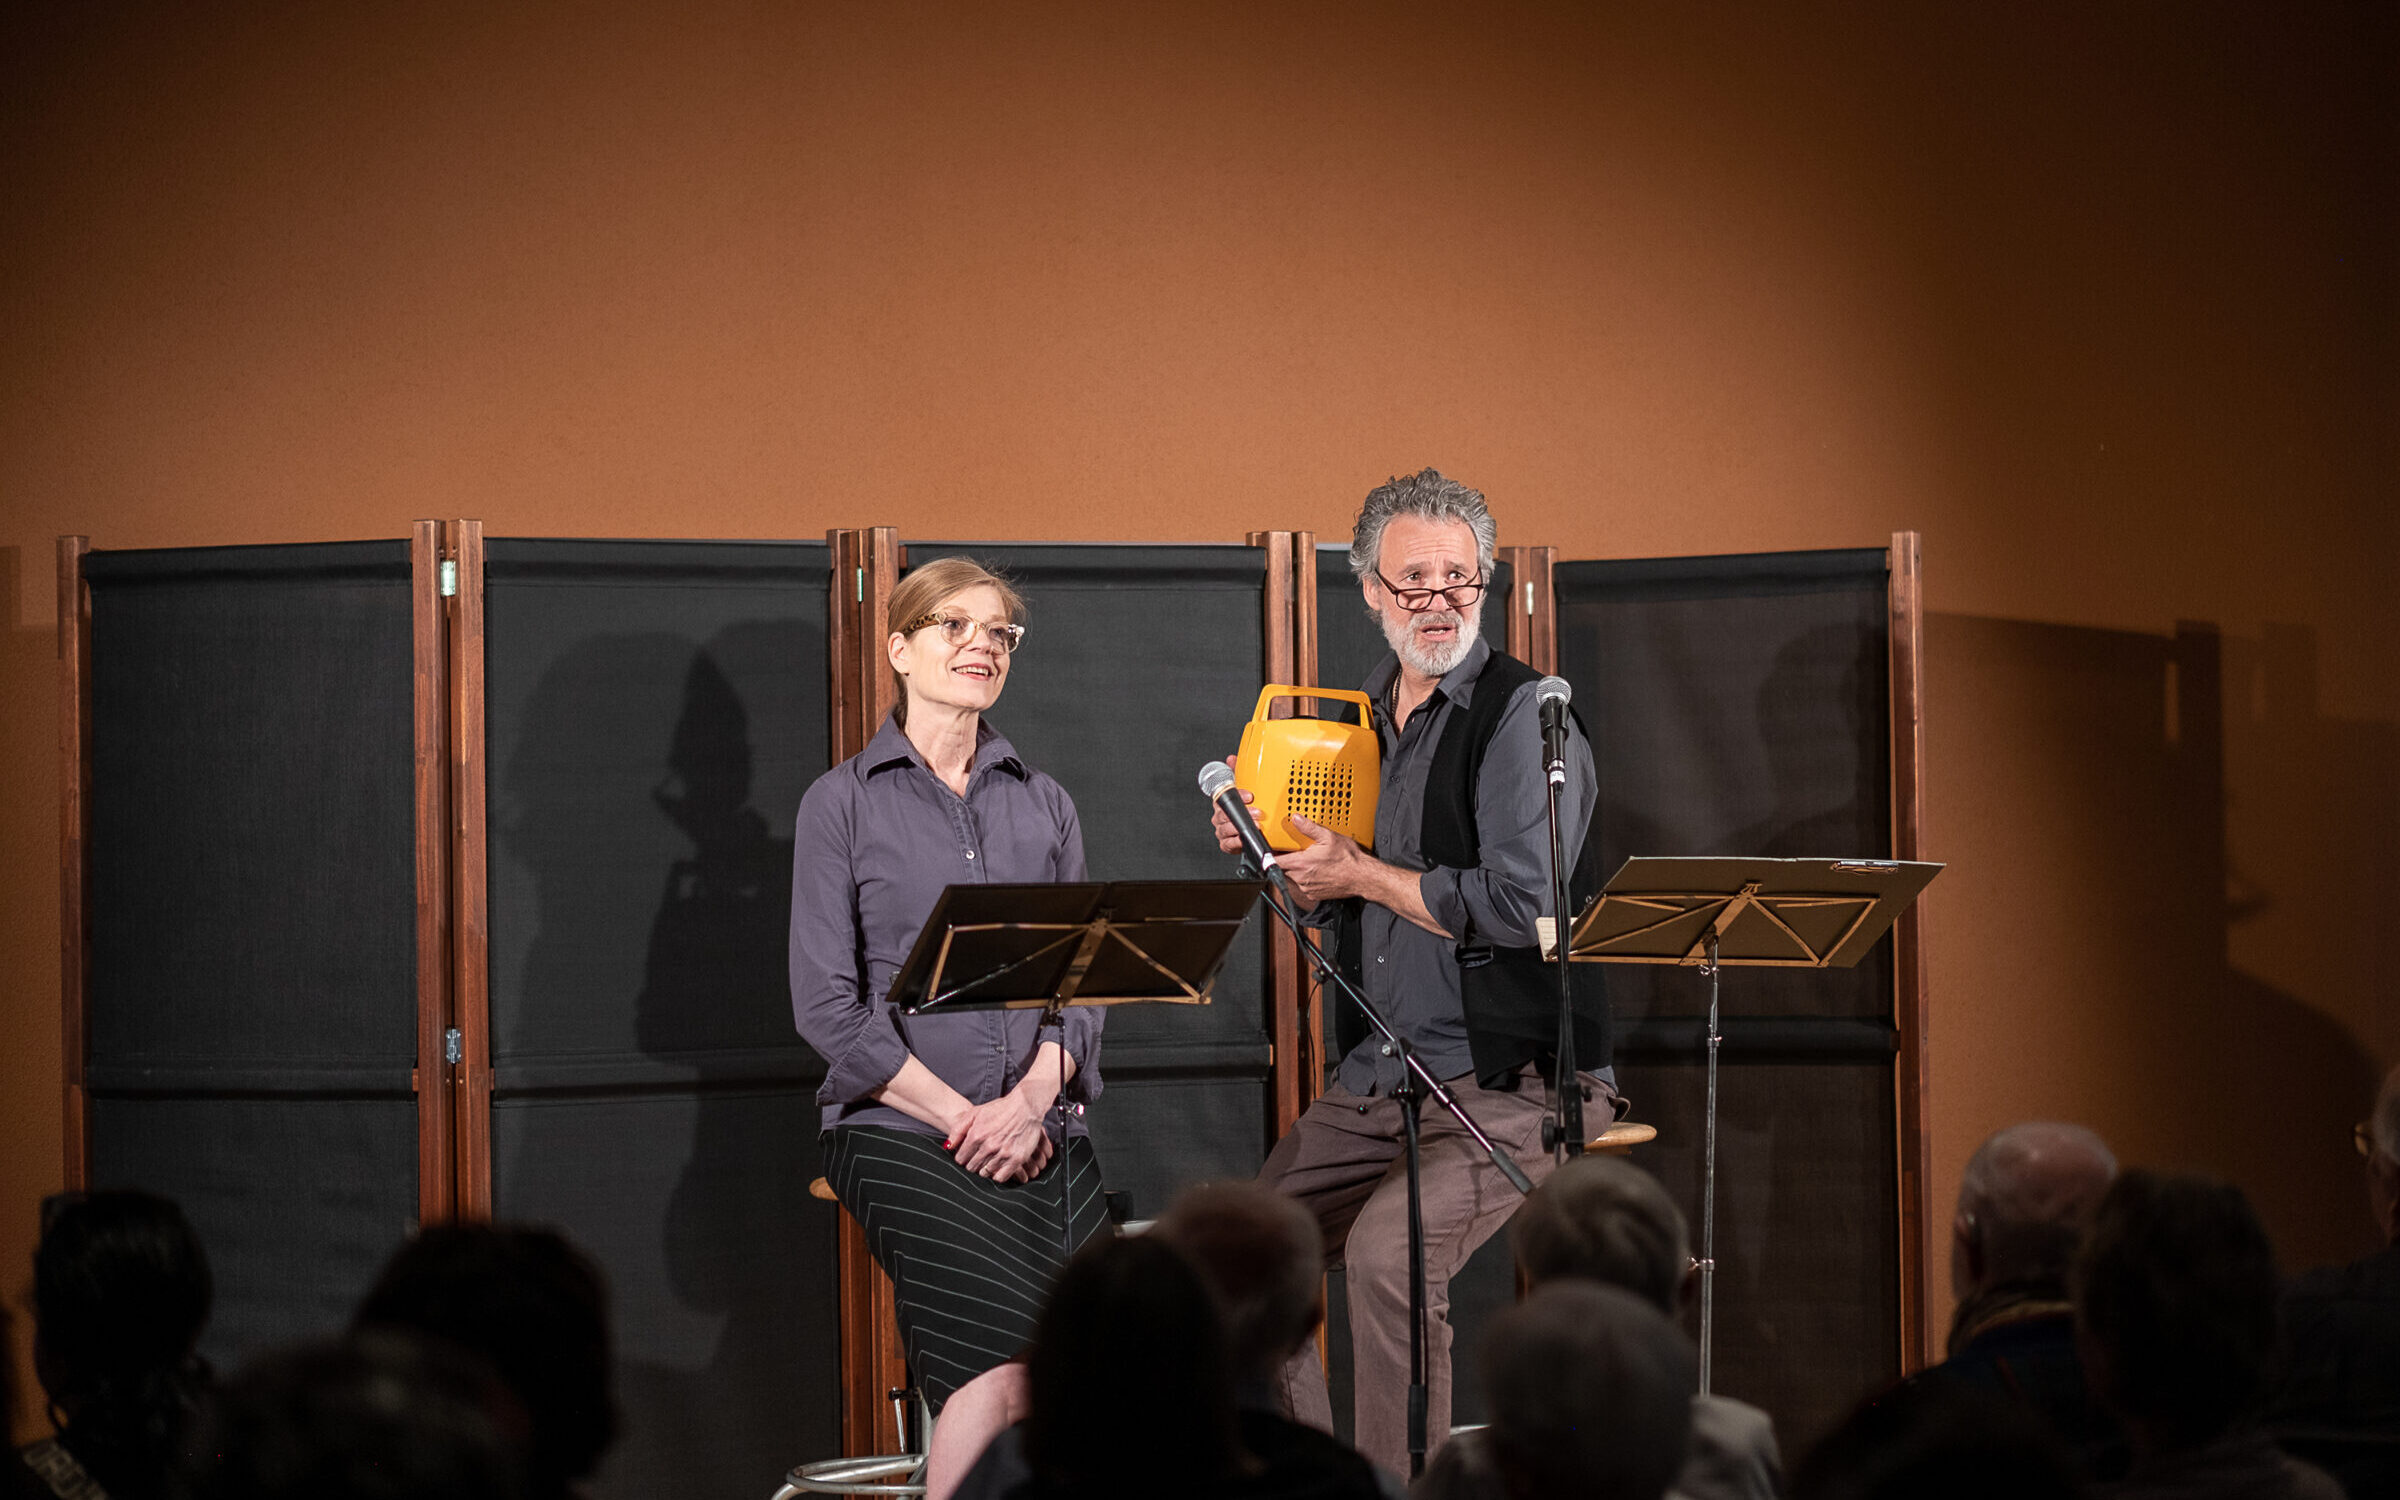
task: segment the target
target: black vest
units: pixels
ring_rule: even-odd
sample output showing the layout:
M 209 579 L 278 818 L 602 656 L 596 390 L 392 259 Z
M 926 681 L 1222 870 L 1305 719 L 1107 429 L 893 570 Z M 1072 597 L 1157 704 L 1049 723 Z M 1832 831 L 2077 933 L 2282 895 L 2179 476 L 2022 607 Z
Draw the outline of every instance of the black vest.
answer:
M 1558 1029 L 1558 983 L 1555 965 L 1544 961 L 1540 949 L 1461 941 L 1456 951 L 1471 1056 L 1478 1081 L 1486 1088 L 1514 1089 L 1517 1072 L 1528 1060 L 1554 1067 Z M 1508 703 L 1519 688 L 1539 678 L 1533 668 L 1495 649 L 1477 680 L 1470 703 L 1450 713 L 1428 771 L 1419 848 L 1428 864 L 1473 870 L 1482 862 L 1473 796 L 1483 762 Z M 1613 1058 L 1610 1016 L 1601 964 L 1570 964 L 1577 1067 L 1586 1072 L 1609 1065 Z M 1579 913 L 1606 882 L 1597 840 L 1588 822 L 1569 884 L 1571 910 Z M 1347 978 L 1364 988 L 1361 901 L 1351 898 L 1335 921 L 1339 961 Z M 1350 1006 L 1335 1007 L 1336 1056 L 1345 1056 L 1370 1030 Z M 1539 777 L 1541 767 L 1529 764 L 1524 774 Z

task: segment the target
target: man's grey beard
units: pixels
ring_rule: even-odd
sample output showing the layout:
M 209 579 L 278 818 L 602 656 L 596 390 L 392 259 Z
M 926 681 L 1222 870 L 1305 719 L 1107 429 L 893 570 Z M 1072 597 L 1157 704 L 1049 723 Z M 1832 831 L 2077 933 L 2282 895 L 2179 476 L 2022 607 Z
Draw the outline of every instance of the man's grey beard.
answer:
M 1405 666 L 1421 675 L 1439 678 L 1459 666 L 1465 659 L 1478 637 L 1481 601 L 1479 597 L 1464 611 L 1453 610 L 1431 611 L 1410 617 L 1405 623 L 1396 624 L 1381 610 L 1373 611 L 1388 643 Z M 1446 619 L 1457 621 L 1457 630 L 1448 647 L 1433 651 L 1420 644 L 1413 627 L 1418 622 L 1438 623 Z

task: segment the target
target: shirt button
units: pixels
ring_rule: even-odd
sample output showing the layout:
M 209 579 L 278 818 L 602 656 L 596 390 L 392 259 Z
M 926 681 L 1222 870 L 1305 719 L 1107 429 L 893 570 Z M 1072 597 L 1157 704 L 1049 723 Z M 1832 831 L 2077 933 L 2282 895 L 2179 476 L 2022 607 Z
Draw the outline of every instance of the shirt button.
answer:
M 1386 960 L 1384 955 L 1379 955 L 1377 961 L 1379 965 L 1383 964 Z
M 965 853 L 965 858 L 970 861 L 974 860 L 977 857 L 975 851 L 970 850 Z

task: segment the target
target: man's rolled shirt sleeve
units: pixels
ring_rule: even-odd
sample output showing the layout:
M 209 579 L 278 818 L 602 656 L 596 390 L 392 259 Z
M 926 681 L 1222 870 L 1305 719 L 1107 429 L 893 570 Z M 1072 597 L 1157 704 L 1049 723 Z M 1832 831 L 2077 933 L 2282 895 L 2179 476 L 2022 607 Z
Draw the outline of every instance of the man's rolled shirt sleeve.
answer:
M 1462 944 L 1531 947 L 1539 942 L 1538 918 L 1550 914 L 1551 896 L 1548 797 L 1535 684 L 1517 689 L 1496 728 L 1477 777 L 1475 811 L 1481 863 L 1475 870 L 1435 866 L 1424 873 L 1420 889 L 1430 916 Z M 1597 788 L 1590 746 L 1570 719 L 1566 785 L 1561 788 L 1560 811 L 1564 860 L 1570 872 L 1578 857 Z
M 817 1099 L 822 1106 L 865 1100 L 895 1077 L 911 1055 L 889 1007 L 863 994 L 862 962 L 857 945 L 856 885 L 849 857 L 853 779 L 827 775 L 804 794 L 795 825 L 795 855 L 788 960 L 795 1025 L 802 1036 L 828 1065 Z

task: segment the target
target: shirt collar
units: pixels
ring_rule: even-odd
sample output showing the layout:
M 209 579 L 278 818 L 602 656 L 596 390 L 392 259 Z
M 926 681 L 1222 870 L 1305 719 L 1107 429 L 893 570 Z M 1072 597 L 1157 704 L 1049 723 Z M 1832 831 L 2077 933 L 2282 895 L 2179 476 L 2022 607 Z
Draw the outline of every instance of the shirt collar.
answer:
M 932 774 L 922 755 L 900 727 L 895 713 L 887 716 L 859 760 L 862 777 L 871 777 L 880 771 L 911 763 Z M 990 767 L 998 767 L 1024 781 L 1029 771 L 1008 740 L 993 727 L 988 719 L 978 718 L 976 750 L 969 769 L 969 776 Z
M 1493 647 L 1479 632 L 1462 661 L 1439 680 L 1435 690 L 1462 709 L 1471 702 L 1475 684 L 1490 661 Z M 1365 683 L 1365 691 L 1381 712 L 1400 669 L 1397 654 L 1388 650 L 1381 661 L 1369 674 Z

